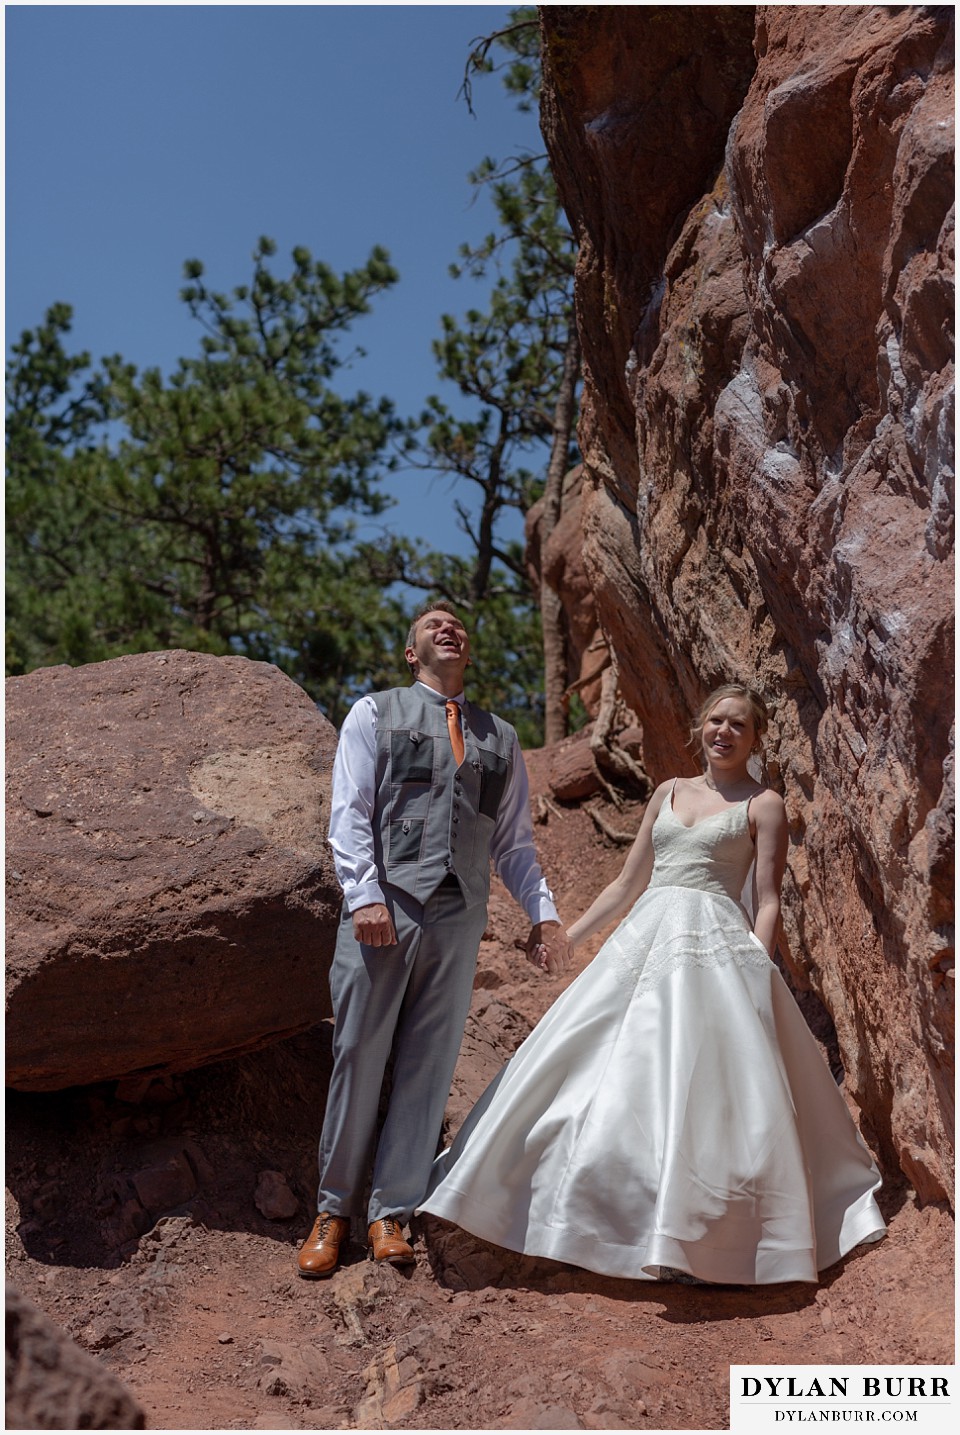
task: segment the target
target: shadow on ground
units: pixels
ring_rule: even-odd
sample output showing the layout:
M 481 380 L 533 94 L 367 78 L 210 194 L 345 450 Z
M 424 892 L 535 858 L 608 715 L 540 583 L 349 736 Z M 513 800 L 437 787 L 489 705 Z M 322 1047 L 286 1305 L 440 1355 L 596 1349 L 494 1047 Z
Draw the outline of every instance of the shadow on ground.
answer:
M 8 1092 L 6 1112 L 7 1148 L 6 1183 L 20 1210 L 17 1233 L 30 1258 L 55 1265 L 114 1268 L 132 1255 L 140 1239 L 164 1216 L 185 1216 L 206 1227 L 270 1236 L 285 1244 L 301 1236 L 314 1215 L 317 1147 L 331 1065 L 331 1027 L 328 1023 L 242 1058 L 172 1076 L 128 1080 L 43 1094 Z M 254 1197 L 264 1171 L 278 1172 L 271 1218 L 264 1214 Z

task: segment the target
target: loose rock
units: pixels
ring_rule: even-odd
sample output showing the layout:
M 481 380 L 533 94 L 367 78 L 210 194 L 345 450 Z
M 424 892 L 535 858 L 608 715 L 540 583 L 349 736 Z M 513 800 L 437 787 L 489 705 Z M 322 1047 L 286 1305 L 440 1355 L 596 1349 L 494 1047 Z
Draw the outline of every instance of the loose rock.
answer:
M 286 1177 L 280 1172 L 268 1170 L 259 1174 L 253 1200 L 261 1213 L 269 1220 L 289 1220 L 298 1213 L 300 1203 L 288 1185 Z

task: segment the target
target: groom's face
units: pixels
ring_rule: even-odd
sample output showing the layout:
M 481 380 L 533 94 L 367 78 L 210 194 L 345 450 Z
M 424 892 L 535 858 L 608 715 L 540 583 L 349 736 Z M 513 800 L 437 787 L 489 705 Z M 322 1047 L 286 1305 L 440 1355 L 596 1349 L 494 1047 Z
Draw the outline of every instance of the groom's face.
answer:
M 464 626 L 455 615 L 440 609 L 426 613 L 417 621 L 413 644 L 406 648 L 405 657 L 421 680 L 428 675 L 449 677 L 456 674 L 461 680 L 470 655 L 469 637 Z

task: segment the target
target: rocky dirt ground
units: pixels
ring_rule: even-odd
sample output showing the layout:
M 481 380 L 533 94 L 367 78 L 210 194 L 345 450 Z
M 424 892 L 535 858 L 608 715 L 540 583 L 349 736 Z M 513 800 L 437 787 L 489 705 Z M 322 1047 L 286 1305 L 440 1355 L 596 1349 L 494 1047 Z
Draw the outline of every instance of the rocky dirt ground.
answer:
M 945 1209 L 919 1206 L 903 1182 L 889 1180 L 882 1197 L 890 1238 L 827 1272 L 820 1287 L 714 1288 L 610 1280 L 557 1263 L 521 1259 L 430 1219 L 417 1230 L 417 1266 L 407 1273 L 373 1267 L 357 1244 L 332 1280 L 306 1283 L 295 1275 L 294 1254 L 313 1217 L 314 1162 L 330 1059 L 330 1030 L 325 1025 L 245 1059 L 162 1080 L 103 1085 L 52 1095 L 11 1095 L 7 1113 L 7 1260 L 9 1276 L 26 1296 L 126 1383 L 145 1409 L 151 1429 L 724 1429 L 728 1420 L 728 1368 L 731 1363 L 950 1363 L 953 1350 L 953 1226 Z M 475 1002 L 448 1115 L 454 1129 L 470 1103 L 560 987 L 527 967 L 513 942 L 524 935 L 522 916 L 498 890 L 480 956 Z M 536 753 L 530 760 L 540 849 L 564 914 L 570 917 L 617 869 L 624 850 L 602 834 L 583 807 L 547 806 L 544 760 Z M 603 806 L 608 827 L 635 831 L 640 808 Z M 829 1024 L 808 999 L 811 1018 L 830 1060 Z

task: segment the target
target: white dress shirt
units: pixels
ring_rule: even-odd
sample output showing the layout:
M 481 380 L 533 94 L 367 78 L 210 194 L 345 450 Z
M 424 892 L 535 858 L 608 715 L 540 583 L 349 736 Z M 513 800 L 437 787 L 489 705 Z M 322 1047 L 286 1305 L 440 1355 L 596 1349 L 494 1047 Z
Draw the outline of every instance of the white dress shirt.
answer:
M 333 850 L 335 866 L 348 912 L 384 900 L 374 855 L 373 816 L 376 796 L 375 773 L 377 706 L 369 694 L 359 699 L 345 717 L 340 733 L 333 770 L 329 841 Z M 491 858 L 498 875 L 533 923 L 560 920 L 535 853 L 529 806 L 528 778 L 519 743 L 515 735 L 510 778 L 501 799 L 491 843 Z M 463 692 L 454 699 L 462 706 Z

